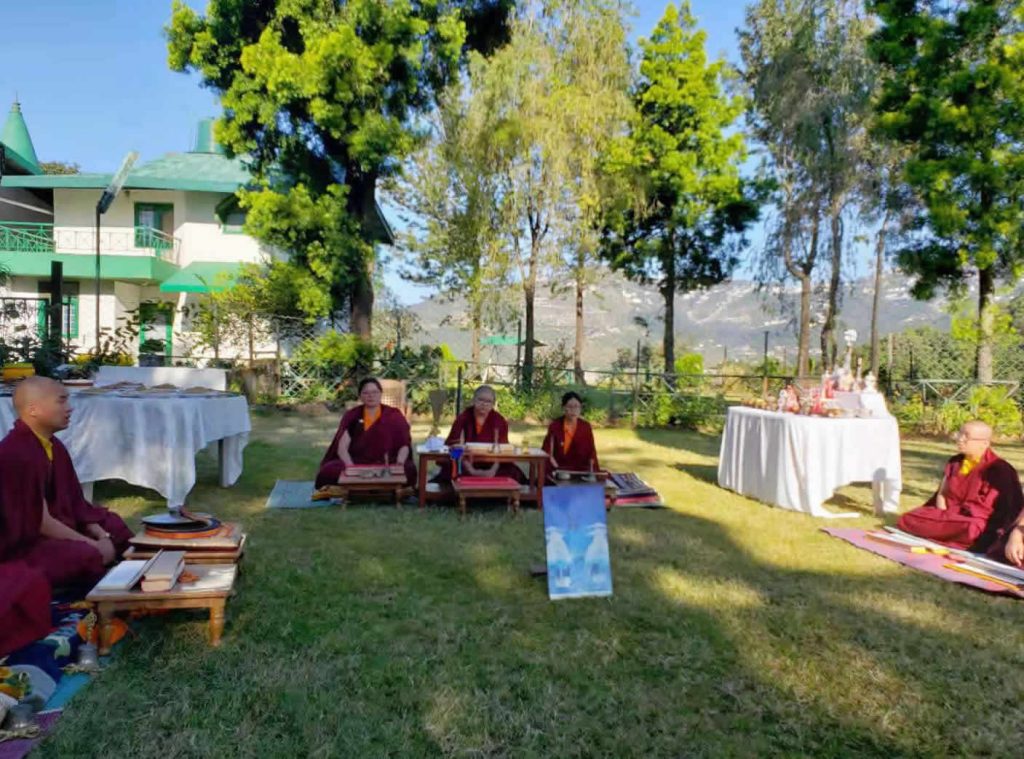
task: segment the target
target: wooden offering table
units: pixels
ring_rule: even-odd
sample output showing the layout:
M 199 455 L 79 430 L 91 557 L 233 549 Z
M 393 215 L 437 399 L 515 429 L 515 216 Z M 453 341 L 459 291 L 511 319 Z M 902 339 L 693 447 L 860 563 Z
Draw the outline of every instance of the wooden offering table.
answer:
M 402 466 L 392 465 L 385 470 L 383 466 L 354 466 L 347 468 L 339 479 L 338 483 L 325 486 L 314 493 L 313 500 L 323 500 L 337 498 L 342 499 L 342 508 L 346 507 L 351 496 L 370 497 L 378 497 L 382 496 L 393 498 L 396 507 L 401 507 L 402 498 L 411 492 Z
M 480 447 L 467 447 L 463 454 L 463 459 L 488 464 L 496 462 L 503 463 L 526 464 L 528 468 L 528 484 L 520 487 L 519 501 L 531 501 L 537 504 L 538 509 L 543 509 L 543 490 L 546 468 L 549 461 L 548 455 L 541 449 L 531 449 L 524 451 L 505 444 L 501 452 L 493 452 L 488 445 Z M 451 468 L 451 460 L 447 448 L 437 451 L 431 451 L 422 446 L 417 446 L 419 506 L 423 509 L 429 501 L 448 500 L 452 491 L 439 487 L 428 485 L 429 471 L 433 464 Z
M 467 498 L 502 498 L 506 500 L 508 509 L 517 514 L 519 510 L 521 493 L 519 483 L 511 478 L 505 477 L 486 477 L 464 476 L 453 481 L 452 486 L 457 496 L 461 515 L 465 516 L 467 509 Z
M 178 583 L 168 592 L 144 592 L 139 589 L 124 591 L 94 590 L 87 595 L 86 600 L 96 604 L 100 627 L 100 639 L 99 654 L 106 655 L 111 649 L 110 638 L 113 631 L 112 621 L 116 613 L 142 610 L 209 609 L 210 644 L 216 647 L 220 645 L 224 626 L 226 600 L 233 592 L 238 567 L 225 565 L 190 565 L 187 571 L 197 576 L 199 580 L 189 584 Z
M 600 483 L 604 485 L 606 510 L 610 509 L 615 505 L 618 495 L 618 488 L 610 478 L 610 473 L 606 470 L 598 470 L 593 472 L 583 471 L 558 470 L 555 474 L 554 479 L 555 486 L 562 487 L 575 485 Z

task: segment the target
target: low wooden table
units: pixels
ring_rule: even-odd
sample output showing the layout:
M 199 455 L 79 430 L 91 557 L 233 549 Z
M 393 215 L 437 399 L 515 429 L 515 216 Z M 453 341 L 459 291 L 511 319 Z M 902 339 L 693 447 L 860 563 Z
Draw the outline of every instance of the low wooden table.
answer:
M 618 496 L 618 488 L 610 478 L 610 473 L 606 470 L 599 470 L 592 472 L 559 470 L 553 479 L 556 487 L 560 487 L 591 484 L 604 484 L 606 510 L 610 510 L 615 504 Z M 569 478 L 561 478 L 557 476 L 560 471 L 569 474 Z M 594 481 L 590 483 L 586 478 L 593 475 Z
M 543 490 L 546 468 L 550 458 L 544 451 L 532 448 L 525 452 L 494 453 L 475 450 L 463 454 L 464 458 L 471 457 L 474 461 L 508 463 L 525 463 L 529 466 L 528 484 L 525 489 L 520 489 L 520 501 L 531 501 L 537 504 L 538 509 L 543 509 Z M 452 491 L 442 488 L 430 489 L 428 485 L 429 470 L 432 464 L 451 467 L 451 461 L 447 449 L 440 451 L 428 451 L 422 446 L 417 446 L 419 507 L 424 508 L 429 501 L 438 501 L 447 499 Z
M 505 477 L 483 478 L 470 477 L 454 480 L 452 486 L 457 496 L 461 515 L 465 516 L 467 509 L 467 498 L 505 498 L 508 509 L 517 514 L 519 510 L 521 492 L 519 483 L 512 479 Z
M 116 613 L 143 610 L 209 609 L 209 621 L 210 643 L 215 647 L 220 645 L 224 626 L 226 601 L 233 592 L 238 567 L 222 565 L 190 565 L 187 570 L 199 577 L 195 588 L 180 583 L 167 592 L 144 592 L 138 589 L 127 591 L 90 591 L 85 600 L 96 604 L 100 627 L 100 640 L 99 653 L 105 656 L 111 649 L 110 639 L 113 631 L 112 621 Z
M 352 496 L 382 496 L 393 497 L 396 507 L 400 508 L 403 497 L 411 493 L 405 474 L 391 474 L 377 477 L 341 476 L 337 484 L 327 485 L 314 493 L 314 501 L 318 494 L 327 493 L 330 498 L 342 498 L 342 508 L 346 507 L 349 500 Z

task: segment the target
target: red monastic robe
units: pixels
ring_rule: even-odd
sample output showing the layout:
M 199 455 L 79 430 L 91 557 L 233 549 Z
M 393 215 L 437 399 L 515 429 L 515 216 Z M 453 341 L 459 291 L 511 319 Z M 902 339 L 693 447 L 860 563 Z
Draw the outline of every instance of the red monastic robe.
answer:
M 0 564 L 0 657 L 43 638 L 51 632 L 51 614 L 50 610 L 51 588 L 45 576 L 22 562 L 13 561 Z
M 4 528 L 0 537 L 0 561 L 16 559 L 39 571 L 55 586 L 95 584 L 105 573 L 100 553 L 90 545 L 77 541 L 46 538 L 40 534 L 44 501 L 51 516 L 77 532 L 84 534 L 87 525 L 97 524 L 109 534 L 119 556 L 126 549 L 133 534 L 118 515 L 86 502 L 69 453 L 59 439 L 52 438 L 53 461 L 49 459 L 42 444 L 31 429 L 19 420 L 0 444 L 0 509 L 3 515 Z
M 495 443 L 495 433 L 497 433 L 497 443 L 509 443 L 509 428 L 507 420 L 497 411 L 491 410 L 478 430 L 472 405 L 457 416 L 445 441 L 448 446 L 459 445 L 460 441 L 467 443 Z M 526 482 L 526 478 L 520 468 L 512 463 L 501 463 L 495 475 L 499 477 L 509 477 L 519 482 Z M 446 483 L 451 481 L 451 466 L 442 466 L 439 475 L 434 478 L 434 482 Z M 481 467 L 487 462 L 480 462 Z
M 576 428 L 567 449 L 565 445 L 565 416 L 551 422 L 542 446 L 545 452 L 553 455 L 558 464 L 558 468 L 573 471 L 589 471 L 592 463 L 595 471 L 599 469 L 599 465 L 592 427 L 586 420 L 579 418 L 576 423 Z
M 904 514 L 898 522 L 899 529 L 924 538 L 940 542 L 956 548 L 984 552 L 1003 539 L 1006 532 L 1013 524 L 1024 506 L 1024 496 L 1016 470 L 989 448 L 978 464 L 966 475 L 959 473 L 964 460 L 963 453 L 952 457 L 946 465 L 944 475 L 944 493 L 947 507 L 944 511 L 934 507 L 937 493 L 925 505 Z
M 354 464 L 383 464 L 386 455 L 390 464 L 395 464 L 401 447 L 409 447 L 409 455 L 405 463 L 405 472 L 409 486 L 416 483 L 416 471 L 412 453 L 411 429 L 403 414 L 396 408 L 382 404 L 380 416 L 368 428 L 364 430 L 364 405 L 355 406 L 344 414 L 334 437 L 322 459 L 316 480 L 316 488 L 337 483 L 346 465 L 338 456 L 338 445 L 344 432 L 348 431 L 350 438 L 349 452 Z

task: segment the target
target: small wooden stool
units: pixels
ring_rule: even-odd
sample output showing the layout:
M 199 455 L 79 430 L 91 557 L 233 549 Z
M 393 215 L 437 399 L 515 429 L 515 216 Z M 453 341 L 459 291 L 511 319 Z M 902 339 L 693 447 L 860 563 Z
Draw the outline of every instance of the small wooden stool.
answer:
M 188 570 L 199 578 L 194 587 L 178 583 L 168 592 L 144 592 L 139 589 L 124 591 L 112 591 L 92 590 L 85 599 L 96 604 L 100 627 L 100 638 L 99 653 L 103 655 L 109 654 L 113 617 L 115 613 L 142 610 L 209 609 L 210 644 L 215 647 L 220 645 L 225 619 L 225 606 L 228 597 L 232 594 L 238 567 L 225 565 L 189 565 Z
M 520 484 L 510 477 L 486 477 L 464 476 L 453 481 L 452 486 L 457 494 L 461 516 L 465 516 L 467 509 L 467 498 L 504 498 L 507 504 L 507 508 L 515 514 L 519 512 L 520 498 Z

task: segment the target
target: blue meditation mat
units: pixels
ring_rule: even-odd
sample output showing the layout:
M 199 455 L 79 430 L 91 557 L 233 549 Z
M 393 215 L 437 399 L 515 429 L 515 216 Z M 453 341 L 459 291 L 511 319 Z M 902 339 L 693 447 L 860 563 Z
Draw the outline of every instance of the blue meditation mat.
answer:
M 87 673 L 64 674 L 54 692 L 46 703 L 45 710 L 63 709 L 74 696 L 92 681 L 92 677 Z M 101 666 L 109 665 L 109 657 L 101 657 Z
M 275 485 L 267 500 L 266 507 L 270 509 L 298 509 L 319 508 L 333 505 L 331 500 L 313 501 L 314 481 L 299 481 L 277 480 Z

